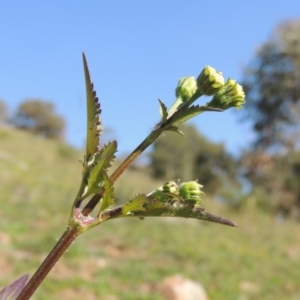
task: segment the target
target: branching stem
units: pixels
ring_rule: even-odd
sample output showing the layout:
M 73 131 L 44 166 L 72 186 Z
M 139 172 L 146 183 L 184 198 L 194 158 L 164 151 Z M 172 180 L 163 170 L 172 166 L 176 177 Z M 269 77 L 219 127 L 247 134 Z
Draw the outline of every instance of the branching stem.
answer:
M 132 152 L 117 168 L 112 174 L 110 177 L 111 182 L 114 183 L 136 158 L 155 141 L 160 135 L 163 131 L 163 130 L 159 128 L 151 132 L 143 142 L 134 150 Z M 92 198 L 87 204 L 82 211 L 82 215 L 84 216 L 88 216 L 93 210 L 99 202 L 101 198 L 104 195 L 100 194 L 95 194 Z

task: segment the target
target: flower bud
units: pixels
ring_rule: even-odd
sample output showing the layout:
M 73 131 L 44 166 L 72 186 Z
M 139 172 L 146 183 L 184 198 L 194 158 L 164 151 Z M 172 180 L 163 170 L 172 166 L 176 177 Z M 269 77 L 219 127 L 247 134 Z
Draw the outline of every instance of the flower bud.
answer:
M 166 183 L 162 186 L 162 191 L 165 192 L 169 193 L 178 194 L 179 190 L 179 188 L 176 182 L 177 181 L 170 181 Z
M 175 196 L 178 195 L 179 192 L 179 188 L 176 181 L 169 181 L 162 186 L 152 192 L 147 195 L 147 197 L 151 197 L 149 198 L 165 203 L 177 197 Z
M 204 192 L 200 190 L 203 186 L 196 181 L 191 181 L 189 182 L 185 182 L 181 184 L 179 190 L 179 194 L 185 201 L 195 203 L 201 204 L 203 201 L 200 197 L 204 195 Z
M 214 95 L 223 85 L 224 87 L 224 79 L 222 73 L 217 71 L 213 68 L 209 66 L 206 66 L 202 71 L 198 77 L 197 80 L 197 85 L 199 92 L 203 95 L 208 95 L 206 96 Z
M 185 77 L 180 79 L 177 87 L 175 93 L 177 98 L 181 98 L 182 102 L 185 102 L 192 97 L 197 89 L 197 84 L 195 78 L 191 76 L 187 77 Z
M 232 107 L 239 108 L 243 107 L 242 106 L 245 102 L 245 94 L 241 85 L 237 84 L 235 80 L 229 79 L 228 79 L 224 86 L 215 94 L 212 100 L 208 103 L 207 102 L 207 106 L 219 108 L 225 110 Z

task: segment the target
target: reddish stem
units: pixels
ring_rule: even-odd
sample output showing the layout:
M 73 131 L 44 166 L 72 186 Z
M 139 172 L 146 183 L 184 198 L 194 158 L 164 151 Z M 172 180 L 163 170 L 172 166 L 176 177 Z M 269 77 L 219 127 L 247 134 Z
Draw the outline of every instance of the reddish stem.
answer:
M 16 300 L 28 300 L 33 294 L 47 275 L 61 256 L 76 238 L 79 234 L 79 226 L 74 226 L 72 227 L 68 227 L 61 237 L 52 250 L 35 273 L 29 281 Z

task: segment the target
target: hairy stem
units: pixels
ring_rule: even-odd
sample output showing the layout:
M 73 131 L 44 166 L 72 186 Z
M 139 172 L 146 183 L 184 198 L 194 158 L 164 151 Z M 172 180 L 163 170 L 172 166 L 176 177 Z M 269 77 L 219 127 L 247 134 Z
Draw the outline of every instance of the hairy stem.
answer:
M 39 286 L 50 271 L 58 260 L 63 254 L 80 233 L 79 232 L 79 226 L 71 226 L 73 227 L 68 227 L 61 237 L 57 243 L 46 258 L 38 269 L 29 281 L 16 300 L 26 300 L 30 298 Z

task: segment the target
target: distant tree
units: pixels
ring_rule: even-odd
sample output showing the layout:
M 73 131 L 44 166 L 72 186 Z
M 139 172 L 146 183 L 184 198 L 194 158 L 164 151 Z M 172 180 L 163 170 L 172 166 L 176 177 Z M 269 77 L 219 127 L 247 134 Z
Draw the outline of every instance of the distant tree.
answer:
M 0 123 L 6 122 L 8 119 L 8 111 L 6 103 L 4 101 L 0 100 Z
M 12 121 L 13 125 L 19 128 L 24 129 L 36 134 L 46 137 L 46 138 L 63 139 L 63 135 L 65 127 L 65 122 L 63 118 L 55 113 L 54 108 L 54 104 L 50 102 L 45 102 L 41 100 L 37 99 L 28 99 L 21 103 L 18 108 L 15 116 Z
M 245 152 L 241 161 L 241 166 L 243 166 L 244 174 L 252 184 L 252 188 L 251 195 L 254 196 L 256 205 L 266 211 L 281 215 L 286 217 L 291 216 L 299 220 L 300 220 L 300 187 L 299 183 L 300 173 L 300 151 L 291 151 L 286 155 L 279 155 L 269 154 L 265 151 L 258 151 Z
M 219 192 L 224 183 L 228 183 L 237 185 L 236 175 L 237 167 L 234 160 L 225 150 L 223 145 L 210 142 L 204 136 L 200 135 L 194 126 L 188 125 L 180 127 L 186 136 L 180 140 L 178 135 L 174 133 L 170 133 L 166 136 L 156 142 L 150 155 L 150 166 L 153 177 L 165 180 L 171 180 L 180 178 L 182 181 L 198 179 L 199 183 L 204 184 L 206 193 L 215 194 Z
M 256 135 L 251 151 L 244 153 L 241 163 L 245 176 L 249 179 L 253 187 L 252 191 L 260 205 L 284 215 L 293 215 L 300 219 L 300 188 L 299 184 L 300 174 L 300 59 L 300 20 L 283 23 L 277 27 L 272 37 L 261 46 L 255 57 L 245 69 L 243 85 L 246 93 L 247 103 L 244 110 L 245 119 L 249 120 Z
M 253 129 L 256 133 L 255 147 L 270 148 L 274 151 L 284 148 L 289 148 L 299 145 L 300 129 L 299 125 L 300 117 L 300 20 L 297 21 L 284 23 L 277 28 L 272 38 L 262 45 L 254 59 L 247 67 L 244 72 L 244 80 L 242 84 L 245 90 L 247 102 L 244 112 L 247 118 L 246 119 L 251 121 L 253 125 Z

